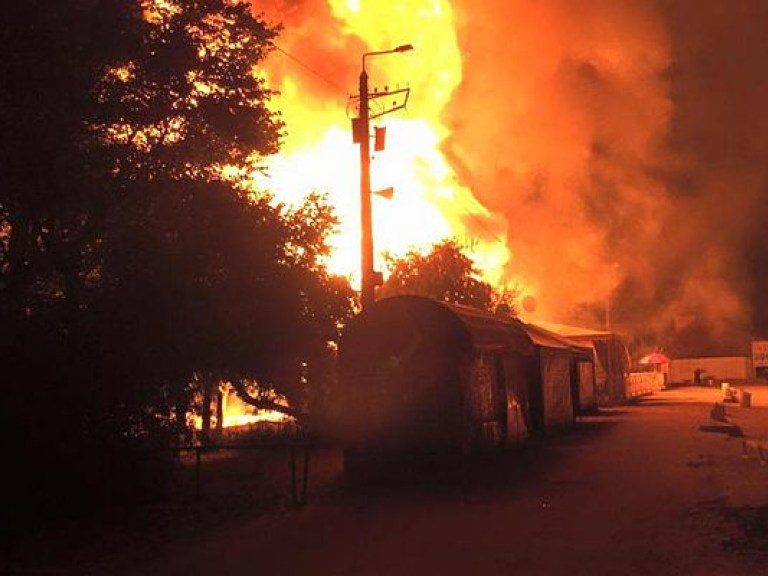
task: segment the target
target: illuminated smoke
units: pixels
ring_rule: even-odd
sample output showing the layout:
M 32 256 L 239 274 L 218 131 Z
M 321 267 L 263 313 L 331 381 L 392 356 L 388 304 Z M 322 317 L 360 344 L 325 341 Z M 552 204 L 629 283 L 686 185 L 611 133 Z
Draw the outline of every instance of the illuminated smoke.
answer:
M 282 93 L 274 104 L 283 113 L 289 133 L 281 155 L 270 164 L 271 186 L 284 200 L 305 194 L 309 186 L 328 193 L 342 221 L 330 263 L 331 270 L 353 275 L 359 267 L 358 149 L 351 142 L 349 118 L 357 114 L 355 102 L 348 102 L 348 96 L 357 93 L 362 53 L 388 49 L 407 43 L 417 47 L 414 53 L 390 55 L 368 60 L 371 90 L 410 86 L 412 90 L 408 108 L 379 121 L 388 127 L 386 151 L 374 155 L 372 166 L 372 189 L 395 188 L 395 197 L 388 202 L 374 197 L 374 244 L 378 252 L 402 254 L 412 247 L 426 247 L 446 237 L 455 237 L 471 246 L 473 255 L 489 281 L 499 283 L 508 255 L 505 238 L 506 228 L 504 218 L 495 216 L 476 200 L 469 189 L 459 184 L 440 147 L 448 132 L 439 118 L 461 80 L 461 58 L 455 32 L 452 8 L 447 0 L 352 1 L 310 2 L 275 2 L 258 5 L 270 20 L 285 24 L 278 50 L 266 64 L 266 78 Z M 372 113 L 391 106 L 390 100 L 376 99 L 372 102 Z
M 768 286 L 764 257 L 768 249 L 765 231 L 767 119 L 764 107 L 768 83 L 757 70 L 768 54 L 768 5 L 758 0 L 733 5 L 715 1 L 619 2 L 552 0 L 545 2 L 517 1 L 483 4 L 458 2 L 465 77 L 449 111 L 451 134 L 447 147 L 462 179 L 490 209 L 506 215 L 512 254 L 507 273 L 520 274 L 536 285 L 547 315 L 566 319 L 603 322 L 608 302 L 612 322 L 636 336 L 667 343 L 681 353 L 716 352 L 741 347 L 753 313 L 763 328 L 768 327 L 768 305 L 754 298 Z
M 357 258 L 356 149 L 350 142 L 345 96 L 356 92 L 361 53 L 409 42 L 417 47 L 413 56 L 376 61 L 372 76 L 379 85 L 409 80 L 414 90 L 408 113 L 388 119 L 393 151 L 373 165 L 384 187 L 402 171 L 407 174 L 396 183 L 397 194 L 412 204 L 375 204 L 377 244 L 402 249 L 447 235 L 479 237 L 488 279 L 518 280 L 537 300 L 537 317 L 599 325 L 609 316 L 613 325 L 636 336 L 698 351 L 714 350 L 757 321 L 757 329 L 768 327 L 768 266 L 764 265 L 768 244 L 766 168 L 768 164 L 768 82 L 759 70 L 768 57 L 768 2 L 748 0 L 737 3 L 691 0 L 508 0 L 495 2 L 395 0 L 306 1 L 253 3 L 272 20 L 286 24 L 278 43 L 291 57 L 279 52 L 268 61 L 269 80 L 284 93 L 275 103 L 283 111 L 289 132 L 284 158 L 274 163 L 275 181 L 290 193 L 305 194 L 306 173 L 320 191 L 335 191 L 334 201 L 348 229 L 337 251 L 346 253 L 345 266 L 352 267 Z M 403 226 L 405 216 L 417 214 L 417 221 Z M 499 250 L 499 237 L 509 250 Z
M 506 215 L 512 254 L 507 273 L 522 276 L 534 283 L 542 313 L 552 317 L 566 318 L 579 302 L 606 302 L 630 266 L 652 286 L 654 263 L 642 253 L 660 230 L 659 218 L 668 207 L 664 187 L 649 174 L 667 131 L 671 107 L 661 75 L 671 60 L 665 30 L 654 13 L 635 2 L 572 2 L 568 0 L 537 2 L 521 0 L 482 5 L 466 2 L 461 6 L 460 38 L 465 61 L 464 80 L 448 111 L 452 133 L 447 146 L 463 180 L 487 206 Z
M 666 268 L 666 278 L 672 285 L 676 276 L 693 280 L 681 289 L 680 307 L 684 306 L 692 289 L 700 293 L 696 301 L 699 321 L 693 323 L 690 330 L 711 335 L 713 349 L 728 347 L 750 332 L 764 336 L 768 335 L 768 266 L 768 217 L 768 114 L 764 108 L 768 97 L 768 80 L 763 70 L 768 53 L 768 4 L 760 0 L 746 0 L 734 3 L 689 0 L 679 1 L 665 0 L 660 5 L 672 39 L 674 62 L 668 75 L 675 112 L 669 140 L 670 148 L 679 160 L 670 166 L 664 175 L 674 203 L 666 221 L 666 229 L 681 240 Z

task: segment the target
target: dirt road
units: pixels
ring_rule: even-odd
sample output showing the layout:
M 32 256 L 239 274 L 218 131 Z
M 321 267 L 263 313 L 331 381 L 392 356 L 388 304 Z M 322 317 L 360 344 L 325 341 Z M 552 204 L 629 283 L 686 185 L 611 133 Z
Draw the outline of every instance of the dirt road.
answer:
M 689 388 L 664 391 L 631 405 L 604 410 L 599 416 L 588 418 L 572 433 L 533 444 L 499 458 L 475 462 L 471 468 L 409 484 L 356 493 L 343 492 L 298 511 L 266 516 L 218 535 L 193 548 L 181 546 L 167 550 L 166 557 L 131 570 L 132 574 L 195 575 L 372 576 L 481 574 L 486 575 L 715 575 L 768 574 L 768 538 L 764 505 L 768 502 L 768 468 L 755 456 L 742 456 L 742 439 L 699 430 L 699 425 L 709 422 L 709 408 L 721 397 L 718 389 Z M 768 437 L 768 388 L 754 388 L 752 409 L 728 405 L 728 418 L 743 428 L 747 437 Z

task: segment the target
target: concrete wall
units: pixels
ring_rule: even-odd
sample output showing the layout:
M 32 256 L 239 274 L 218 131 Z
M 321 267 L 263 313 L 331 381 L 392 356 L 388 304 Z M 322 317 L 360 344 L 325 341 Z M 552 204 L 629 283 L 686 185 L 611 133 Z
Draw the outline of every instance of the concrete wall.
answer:
M 733 379 L 750 379 L 754 377 L 751 357 L 734 356 L 730 357 L 687 358 L 674 359 L 670 362 L 669 377 L 671 383 L 692 383 L 694 378 L 694 372 L 697 368 L 703 370 L 702 379 L 711 379 L 718 381 Z

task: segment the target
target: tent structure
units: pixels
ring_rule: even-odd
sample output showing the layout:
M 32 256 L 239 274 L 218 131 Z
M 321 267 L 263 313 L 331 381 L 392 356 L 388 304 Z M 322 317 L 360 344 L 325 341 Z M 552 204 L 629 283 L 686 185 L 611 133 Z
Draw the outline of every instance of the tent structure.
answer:
M 529 436 L 571 424 L 574 420 L 579 374 L 575 368 L 580 363 L 592 363 L 592 350 L 541 328 L 530 326 L 514 319 L 497 317 L 471 307 L 452 305 L 417 296 L 399 296 L 380 300 L 353 319 L 346 328 L 339 347 L 339 437 L 355 453 L 368 450 L 414 450 L 431 453 L 443 451 L 458 452 L 517 442 Z
M 581 414 L 596 410 L 594 355 L 592 347 L 558 334 L 541 326 L 529 323 L 524 325 L 527 333 L 539 348 L 541 370 L 547 374 L 542 376 L 541 383 L 545 390 L 545 396 L 554 396 L 558 390 L 563 390 L 566 378 L 570 389 L 571 406 L 570 413 Z M 550 406 L 545 423 L 549 426 L 568 423 L 567 415 L 569 411 L 562 403 L 559 407 Z
M 609 331 L 602 331 L 549 322 L 537 321 L 536 325 L 567 339 L 582 346 L 590 347 L 594 352 L 595 387 L 594 392 L 596 404 L 608 404 L 625 399 L 627 395 L 627 377 L 631 364 L 631 359 L 624 342 L 620 335 Z
M 661 352 L 655 351 L 639 359 L 639 364 L 643 364 L 656 366 L 670 363 L 671 359 L 667 356 Z

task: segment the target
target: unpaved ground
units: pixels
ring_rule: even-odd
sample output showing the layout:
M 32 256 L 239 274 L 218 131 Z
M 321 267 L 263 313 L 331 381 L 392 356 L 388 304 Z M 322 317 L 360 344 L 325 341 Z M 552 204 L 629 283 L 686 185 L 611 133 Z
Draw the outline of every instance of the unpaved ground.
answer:
M 709 575 L 768 574 L 764 503 L 768 503 L 768 470 L 756 456 L 742 456 L 742 439 L 698 430 L 709 418 L 709 407 L 720 398 L 720 390 L 687 388 L 665 391 L 634 405 L 610 409 L 587 421 L 574 433 L 537 444 L 495 460 L 472 463 L 474 468 L 399 486 L 385 486 L 363 493 L 342 493 L 330 501 L 318 502 L 300 511 L 268 516 L 216 536 L 192 549 L 184 547 L 170 549 L 166 557 L 131 569 L 134 574 L 192 575 L 197 574 L 367 575 L 456 574 L 676 574 Z M 768 437 L 768 388 L 753 388 L 753 408 L 728 405 L 728 417 L 750 437 Z
M 720 397 L 719 389 L 687 388 L 664 391 L 634 404 L 605 410 L 598 416 L 586 419 L 577 430 L 564 436 L 538 442 L 501 457 L 474 462 L 465 468 L 396 485 L 384 485 L 365 491 L 340 491 L 334 497 L 317 499 L 304 509 L 263 516 L 251 522 L 220 532 L 193 546 L 186 544 L 166 548 L 161 558 L 145 559 L 139 565 L 95 568 L 93 574 L 181 575 L 382 576 L 427 574 L 542 575 L 729 575 L 768 574 L 768 536 L 766 530 L 768 495 L 768 468 L 754 455 L 742 455 L 742 439 L 699 430 L 699 425 L 709 422 L 709 409 Z M 754 387 L 752 409 L 728 405 L 727 416 L 751 438 L 768 437 L 768 387 Z

